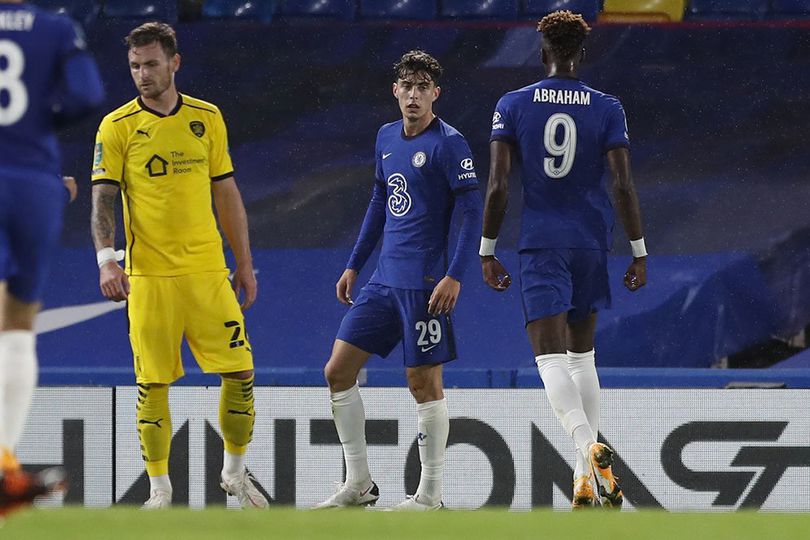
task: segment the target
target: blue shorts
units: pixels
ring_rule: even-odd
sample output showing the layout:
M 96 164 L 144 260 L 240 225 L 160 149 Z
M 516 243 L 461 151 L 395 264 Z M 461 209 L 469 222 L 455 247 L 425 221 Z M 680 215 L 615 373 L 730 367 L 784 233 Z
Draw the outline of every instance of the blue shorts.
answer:
M 43 296 L 50 264 L 58 245 L 62 227 L 63 212 L 67 202 L 67 195 L 61 179 L 52 175 L 43 175 L 0 172 L 0 281 L 7 281 L 7 291 L 18 300 L 29 303 L 41 301 Z
M 540 249 L 520 251 L 520 274 L 523 309 L 526 324 L 536 320 L 567 312 L 569 322 L 577 322 L 585 319 L 590 313 L 609 308 L 611 303 L 607 266 L 607 252 L 602 250 L 580 249 Z
M 386 358 L 399 342 L 403 342 L 404 363 L 406 367 L 413 367 L 446 363 L 456 358 L 456 347 L 449 316 L 432 317 L 427 311 L 431 291 L 394 288 L 370 282 L 362 290 L 342 320 L 336 338 L 351 344 L 367 352 Z

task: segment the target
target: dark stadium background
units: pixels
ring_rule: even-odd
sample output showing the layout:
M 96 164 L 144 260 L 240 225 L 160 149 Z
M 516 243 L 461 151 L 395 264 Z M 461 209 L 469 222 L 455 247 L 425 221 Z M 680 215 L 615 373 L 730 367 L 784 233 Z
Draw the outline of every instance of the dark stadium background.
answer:
M 483 192 L 488 169 L 488 136 L 493 107 L 502 93 L 533 82 L 542 75 L 534 22 L 545 10 L 584 7 L 593 20 L 601 1 L 451 1 L 193 2 L 45 1 L 38 4 L 72 12 L 83 24 L 107 88 L 106 113 L 135 96 L 121 39 L 136 24 L 156 17 L 176 24 L 183 63 L 176 80 L 180 91 L 219 105 L 228 124 L 236 177 L 247 206 L 260 287 L 259 300 L 246 320 L 254 346 L 259 383 L 321 385 L 320 371 L 344 309 L 334 300 L 334 287 L 358 231 L 371 190 L 375 133 L 380 124 L 399 118 L 391 93 L 391 65 L 404 51 L 421 47 L 438 57 L 446 68 L 437 113 L 465 134 L 472 147 Z M 651 368 L 767 367 L 780 361 L 803 367 L 810 362 L 804 330 L 810 321 L 810 155 L 807 151 L 810 109 L 810 2 L 792 2 L 806 11 L 779 13 L 785 2 L 695 0 L 680 23 L 599 23 L 591 34 L 582 78 L 594 87 L 618 96 L 627 110 L 635 171 L 649 252 L 649 286 L 633 296 L 619 286 L 630 248 L 619 226 L 611 264 L 615 308 L 602 315 L 596 339 L 600 367 Z M 461 386 L 537 386 L 539 382 L 524 334 L 517 286 L 500 296 L 485 289 L 474 266 L 465 278 L 456 319 L 459 360 L 448 368 L 448 383 Z M 43 382 L 129 384 L 131 360 L 123 311 L 118 310 L 39 335 Z M 68 209 L 62 247 L 46 300 L 46 310 L 101 303 L 89 229 L 90 196 L 89 173 L 97 117 L 63 133 L 64 172 L 78 177 L 81 189 L 78 201 Z M 519 220 L 520 183 L 515 177 L 499 252 L 513 270 L 517 270 L 514 250 Z M 369 363 L 370 384 L 401 384 L 399 349 L 388 360 Z

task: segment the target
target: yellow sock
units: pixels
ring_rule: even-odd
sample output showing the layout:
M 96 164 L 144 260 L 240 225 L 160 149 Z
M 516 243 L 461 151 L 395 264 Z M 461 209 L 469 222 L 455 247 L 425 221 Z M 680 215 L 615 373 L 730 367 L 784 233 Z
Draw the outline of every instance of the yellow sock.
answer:
M 252 439 L 255 415 L 254 404 L 253 386 L 254 376 L 246 380 L 231 379 L 222 377 L 222 381 L 219 414 L 220 427 L 222 432 L 225 451 L 234 454 L 241 455 L 245 453 L 248 445 Z
M 168 398 L 169 386 L 156 384 L 147 385 L 138 383 L 137 426 L 143 459 L 149 476 L 159 476 L 168 474 L 168 462 L 171 442 L 172 428 Z

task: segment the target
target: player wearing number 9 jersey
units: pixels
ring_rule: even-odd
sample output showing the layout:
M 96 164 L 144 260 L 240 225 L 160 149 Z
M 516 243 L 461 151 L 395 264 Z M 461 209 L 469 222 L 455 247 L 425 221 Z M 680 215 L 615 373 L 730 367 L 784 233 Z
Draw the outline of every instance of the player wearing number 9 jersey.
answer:
M 55 128 L 82 118 L 101 103 L 105 95 L 96 65 L 88 53 L 80 30 L 69 18 L 52 14 L 21 2 L 0 2 L 0 467 L 0 515 L 8 508 L 24 503 L 49 488 L 41 475 L 30 475 L 21 471 L 12 451 L 20 437 L 36 382 L 37 363 L 33 327 L 47 281 L 47 274 L 61 231 L 63 210 L 69 198 L 61 177 L 61 164 Z M 75 196 L 75 182 L 70 178 L 74 190 L 69 197 Z
M 594 481 L 603 506 L 619 507 L 624 499 L 611 469 L 613 450 L 597 442 L 599 415 L 599 388 L 593 344 L 597 312 L 610 306 L 611 299 L 607 271 L 607 251 L 611 249 L 614 214 L 607 187 L 608 176 L 612 176 L 616 206 L 632 245 L 634 258 L 625 277 L 625 285 L 634 292 L 646 282 L 646 262 L 639 206 L 630 170 L 628 133 L 623 109 L 618 99 L 589 87 L 577 78 L 577 69 L 583 57 L 583 43 L 590 29 L 580 15 L 561 10 L 545 17 L 537 27 L 542 34 L 542 58 L 548 78 L 502 96 L 496 107 L 491 128 L 491 165 L 480 254 L 485 282 L 500 292 L 510 285 L 510 277 L 493 252 L 506 207 L 507 183 L 513 158 L 521 159 L 524 202 L 519 246 L 522 299 L 527 331 L 548 399 L 560 421 L 578 448 L 574 480 L 574 507 L 594 505 Z
M 316 507 L 336 507 L 375 504 L 380 494 L 370 475 L 366 454 L 364 410 L 357 383 L 358 373 L 372 353 L 385 357 L 402 340 L 408 385 L 417 403 L 418 441 L 422 471 L 417 491 L 394 508 L 398 510 L 430 510 L 440 508 L 444 452 L 449 431 L 449 417 L 442 386 L 442 364 L 456 358 L 449 316 L 456 303 L 464 270 L 474 256 L 481 211 L 481 197 L 469 147 L 461 133 L 435 116 L 432 108 L 441 91 L 437 84 L 442 71 L 438 62 L 424 51 L 410 51 L 394 67 L 393 93 L 398 101 L 403 120 L 384 125 L 378 133 L 375 151 L 376 173 L 372 197 L 360 234 L 346 269 L 337 284 L 337 299 L 351 306 L 341 323 L 325 373 L 330 389 L 333 415 L 344 453 L 347 479 L 337 492 Z M 353 302 L 350 295 L 355 280 L 382 235 L 383 242 L 375 273 Z M 462 215 L 461 229 L 453 258 L 447 267 L 446 253 L 451 216 L 458 210 Z

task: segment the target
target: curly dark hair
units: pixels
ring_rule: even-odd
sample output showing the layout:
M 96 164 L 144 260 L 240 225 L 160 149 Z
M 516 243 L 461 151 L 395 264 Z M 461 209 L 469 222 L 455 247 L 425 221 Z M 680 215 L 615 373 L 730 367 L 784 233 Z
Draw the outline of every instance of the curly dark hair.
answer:
M 437 85 L 443 71 L 442 67 L 436 59 L 426 52 L 421 50 L 413 50 L 404 54 L 399 61 L 393 66 L 394 74 L 396 79 L 403 79 L 408 76 L 413 74 L 422 73 L 426 75 Z
M 165 54 L 171 58 L 178 52 L 176 34 L 173 28 L 169 24 L 158 22 L 147 22 L 134 29 L 125 37 L 124 41 L 129 49 L 144 46 L 156 42 L 160 44 Z
M 555 58 L 563 61 L 572 59 L 581 51 L 584 41 L 591 29 L 580 14 L 576 14 L 566 10 L 547 14 L 538 24 L 537 31 L 542 33 L 544 43 L 547 49 Z

